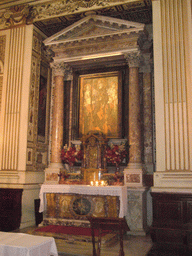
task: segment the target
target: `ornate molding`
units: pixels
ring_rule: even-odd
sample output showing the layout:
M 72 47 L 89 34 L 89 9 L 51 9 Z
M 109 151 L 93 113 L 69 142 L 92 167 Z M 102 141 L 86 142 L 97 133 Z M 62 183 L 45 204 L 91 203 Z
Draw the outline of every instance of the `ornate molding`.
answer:
M 84 0 L 58 0 L 52 1 L 48 0 L 40 1 L 42 0 L 36 1 L 28 1 L 30 0 L 24 1 L 17 1 L 21 4 L 17 4 L 17 2 L 9 4 L 4 4 L 2 10 L 0 6 L 0 29 L 4 29 L 19 25 L 25 24 L 29 24 L 43 20 L 46 20 L 62 16 L 73 15 L 77 14 L 86 16 L 91 13 L 96 12 L 105 8 L 114 8 L 115 6 L 128 5 L 131 9 L 136 8 L 144 8 L 146 4 L 149 6 L 151 5 L 151 0 L 143 0 L 139 3 L 138 0 L 88 0 L 90 1 Z
M 48 48 L 43 44 L 42 43 L 41 49 L 41 53 L 42 57 L 44 57 L 47 61 L 51 62 L 53 59 L 54 55 L 53 51 L 49 48 Z
M 114 39 L 110 38 L 100 39 L 100 38 L 96 40 L 94 40 L 84 41 L 71 44 L 60 44 L 58 47 L 50 46 L 53 52 L 55 52 L 55 59 L 70 60 L 74 59 L 75 60 L 82 57 L 86 56 L 87 57 L 93 55 L 99 55 L 104 56 L 104 54 L 108 53 L 112 56 L 114 51 L 115 52 L 120 52 L 120 55 L 124 50 L 126 53 L 127 49 L 134 49 L 134 50 L 138 48 L 137 41 L 135 40 L 129 41 L 128 38 L 123 39 L 121 38 Z
M 17 25 L 28 24 L 41 20 L 75 13 L 83 11 L 86 11 L 86 9 L 93 10 L 97 8 L 101 8 L 106 7 L 123 4 L 130 1 L 124 0 L 92 0 L 88 1 L 84 0 L 60 0 L 58 1 L 54 1 L 50 3 L 50 1 L 45 2 L 40 4 L 38 2 L 37 4 L 31 3 L 19 5 L 12 6 L 9 8 L 2 10 L 0 14 L 0 29 L 9 28 Z
M 88 7 L 89 11 L 93 10 L 97 8 L 109 7 L 110 6 L 123 4 L 128 2 L 130 1 L 124 0 L 88 0 L 90 1 L 84 0 L 69 0 L 71 1 L 65 0 L 55 1 L 51 3 L 50 2 L 42 5 L 43 4 L 36 5 L 33 9 L 33 13 L 35 16 L 35 20 L 33 21 L 36 21 L 53 17 L 62 16 L 72 13 L 76 13 L 78 12 L 85 11 Z
M 19 25 L 32 23 L 33 20 L 35 16 L 34 17 L 35 13 L 33 10 L 33 7 L 32 7 L 28 5 L 18 5 L 14 6 L 9 8 L 10 9 L 5 9 L 5 11 L 4 12 L 0 14 L 0 29 L 13 27 L 14 26 Z

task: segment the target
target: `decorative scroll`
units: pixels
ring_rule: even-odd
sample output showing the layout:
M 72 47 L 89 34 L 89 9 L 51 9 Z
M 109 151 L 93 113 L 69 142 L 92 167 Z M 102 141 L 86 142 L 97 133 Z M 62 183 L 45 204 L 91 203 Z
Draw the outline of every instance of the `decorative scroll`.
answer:
M 28 5 L 16 5 L 12 7 L 9 7 L 11 8 L 5 10 L 5 12 L 1 14 L 0 19 L 0 28 L 8 28 L 18 25 L 29 23 L 33 20 L 35 13 L 33 10 L 33 8 Z

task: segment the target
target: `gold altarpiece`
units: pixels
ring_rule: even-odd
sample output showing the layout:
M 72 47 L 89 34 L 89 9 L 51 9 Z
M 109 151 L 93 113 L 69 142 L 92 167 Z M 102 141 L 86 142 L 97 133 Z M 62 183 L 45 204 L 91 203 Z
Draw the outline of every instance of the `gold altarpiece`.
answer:
M 122 71 L 115 71 L 113 72 L 109 72 L 95 73 L 84 75 L 79 75 L 79 89 L 80 93 L 79 98 L 80 98 L 79 111 L 79 136 L 87 134 L 90 130 L 100 131 L 104 134 L 109 138 L 120 138 L 122 133 L 121 132 L 122 120 L 121 116 L 122 98 Z

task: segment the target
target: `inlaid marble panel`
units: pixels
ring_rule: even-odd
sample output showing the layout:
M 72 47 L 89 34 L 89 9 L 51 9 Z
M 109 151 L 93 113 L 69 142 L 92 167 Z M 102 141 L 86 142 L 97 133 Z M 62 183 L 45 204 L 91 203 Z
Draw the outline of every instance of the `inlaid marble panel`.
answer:
M 72 194 L 50 193 L 46 193 L 47 204 L 46 213 L 46 217 L 45 221 L 46 223 L 55 219 L 55 221 L 59 221 L 64 223 L 64 219 L 87 220 L 87 216 L 102 217 L 119 217 L 119 209 L 120 205 L 118 196 L 112 196 L 86 195 Z

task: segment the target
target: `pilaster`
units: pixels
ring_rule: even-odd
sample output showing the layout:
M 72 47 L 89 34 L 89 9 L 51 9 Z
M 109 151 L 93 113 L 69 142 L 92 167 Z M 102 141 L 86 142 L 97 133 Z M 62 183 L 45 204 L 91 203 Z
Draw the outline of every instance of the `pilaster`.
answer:
M 153 24 L 154 38 L 154 61 L 155 95 L 156 145 L 156 171 L 154 175 L 154 186 L 151 190 L 154 192 L 159 189 L 163 192 L 169 188 L 177 188 L 178 192 L 190 188 L 192 183 L 191 168 L 191 143 L 192 139 L 191 130 L 191 104 L 191 100 L 187 98 L 190 93 L 187 93 L 191 86 L 191 71 L 189 75 L 188 69 L 191 65 L 190 47 L 191 29 L 191 5 L 190 1 L 181 1 L 164 0 L 160 1 L 153 1 L 153 15 L 156 17 Z

